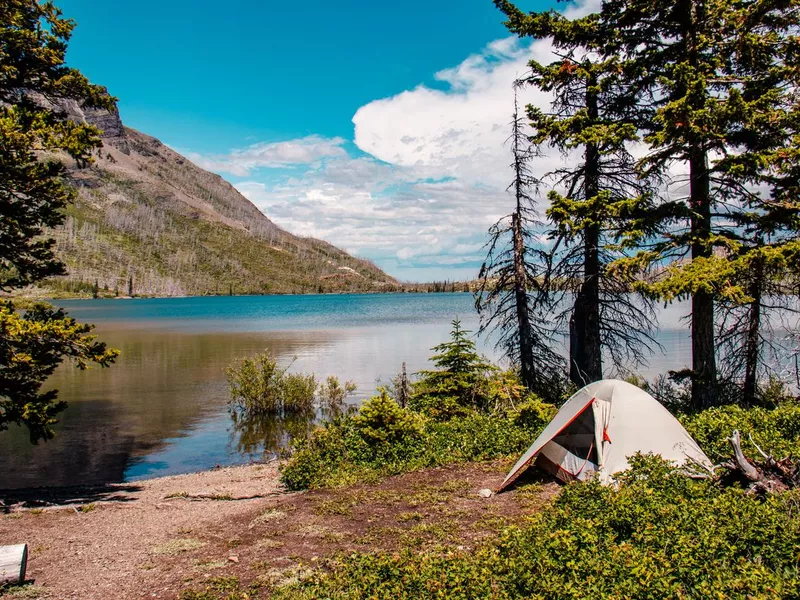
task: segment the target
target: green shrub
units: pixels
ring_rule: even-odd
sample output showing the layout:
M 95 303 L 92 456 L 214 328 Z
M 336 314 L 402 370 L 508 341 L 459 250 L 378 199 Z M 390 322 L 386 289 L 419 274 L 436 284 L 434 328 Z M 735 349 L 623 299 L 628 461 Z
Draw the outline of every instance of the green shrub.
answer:
M 358 481 L 370 480 L 419 469 L 456 463 L 488 460 L 515 455 L 527 448 L 546 422 L 519 416 L 529 410 L 522 407 L 522 412 L 505 415 L 500 413 L 486 414 L 473 411 L 463 417 L 444 422 L 422 419 L 382 395 L 370 402 L 366 418 L 363 407 L 360 414 L 341 416 L 315 430 L 308 438 L 295 440 L 290 456 L 282 466 L 281 480 L 291 490 L 352 484 Z
M 543 429 L 553 418 L 558 410 L 554 405 L 545 403 L 540 399 L 534 396 L 530 396 L 527 400 L 517 405 L 507 413 L 516 426 L 530 430 Z
M 357 388 L 356 384 L 352 381 L 348 381 L 342 386 L 337 376 L 328 376 L 325 382 L 319 385 L 318 396 L 321 406 L 334 413 L 340 411 L 343 405 L 345 398 L 355 392 Z
M 742 447 L 748 458 L 761 458 L 749 437 L 765 451 L 781 458 L 791 453 L 797 455 L 800 451 L 800 404 L 783 404 L 774 409 L 758 407 L 747 409 L 737 406 L 715 407 L 695 414 L 679 415 L 679 419 L 687 430 L 714 462 L 731 456 L 731 448 L 727 439 L 736 428 L 742 434 Z
M 309 412 L 314 408 L 315 394 L 317 386 L 314 374 L 285 373 L 282 378 L 282 404 L 284 412 Z
M 309 411 L 313 408 L 316 383 L 313 375 L 287 373 L 288 367 L 283 368 L 279 367 L 276 359 L 267 351 L 253 357 L 244 359 L 226 369 L 226 374 L 230 387 L 232 408 L 248 416 L 256 416 L 268 414 L 283 414 Z
M 354 554 L 339 560 L 330 571 L 321 571 L 274 596 L 279 599 L 335 598 L 340 599 L 377 598 L 417 599 L 436 598 L 551 599 L 619 598 L 640 599 L 687 598 L 796 598 L 800 592 L 797 551 L 800 546 L 800 516 L 795 507 L 800 498 L 797 492 L 778 494 L 760 502 L 736 488 L 722 488 L 711 482 L 688 479 L 656 457 L 633 457 L 631 470 L 621 476 L 618 488 L 604 487 L 596 482 L 568 484 L 553 505 L 532 516 L 527 525 L 504 528 L 496 538 L 473 549 L 444 548 L 422 553 L 409 548 L 393 553 Z
M 362 405 L 358 413 L 352 420 L 355 429 L 363 440 L 370 446 L 382 445 L 401 444 L 411 438 L 419 437 L 422 432 L 422 421 L 417 415 L 408 410 L 401 408 L 395 401 L 390 398 L 385 390 L 381 390 L 379 395 L 370 399 Z

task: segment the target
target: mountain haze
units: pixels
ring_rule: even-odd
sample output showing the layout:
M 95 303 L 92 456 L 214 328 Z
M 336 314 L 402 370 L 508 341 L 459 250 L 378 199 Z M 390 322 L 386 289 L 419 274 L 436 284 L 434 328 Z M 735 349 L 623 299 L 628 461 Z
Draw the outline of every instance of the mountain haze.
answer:
M 45 282 L 46 293 L 71 295 L 91 294 L 96 282 L 101 295 L 127 295 L 130 284 L 134 295 L 176 296 L 181 295 L 295 293 L 339 291 L 384 291 L 394 289 L 398 283 L 369 261 L 358 259 L 321 240 L 295 236 L 274 224 L 253 204 L 220 176 L 203 170 L 156 139 L 124 126 L 116 112 L 82 109 L 75 104 L 63 106 L 72 119 L 89 122 L 103 130 L 103 146 L 89 167 L 70 166 L 70 177 L 78 192 L 76 200 L 68 209 L 65 225 L 49 233 L 56 239 L 57 256 L 67 265 L 68 275 Z

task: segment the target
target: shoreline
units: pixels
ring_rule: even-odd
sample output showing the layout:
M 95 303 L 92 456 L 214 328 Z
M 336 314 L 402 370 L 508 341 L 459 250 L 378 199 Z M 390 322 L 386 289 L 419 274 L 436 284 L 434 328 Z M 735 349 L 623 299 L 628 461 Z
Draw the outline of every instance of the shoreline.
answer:
M 180 474 L 159 476 L 122 482 L 54 487 L 45 486 L 0 490 L 0 509 L 7 514 L 30 511 L 73 509 L 90 504 L 108 504 L 146 500 L 157 494 L 178 497 L 228 497 L 232 500 L 252 499 L 265 496 L 257 491 L 262 483 L 269 483 L 273 491 L 282 489 L 279 479 L 278 459 L 219 467 Z
M 137 295 L 133 296 L 123 295 L 102 295 L 95 297 L 89 294 L 68 294 L 53 296 L 45 294 L 28 294 L 24 293 L 0 296 L 0 300 L 10 301 L 22 305 L 28 305 L 38 302 L 51 303 L 64 300 L 114 300 L 167 299 L 225 298 L 242 297 L 252 298 L 257 297 L 315 296 L 362 295 L 447 294 L 473 294 L 472 282 L 467 282 L 470 289 L 463 289 L 451 291 L 430 291 L 426 289 L 415 289 L 414 285 L 423 288 L 430 284 L 409 284 L 409 287 L 381 290 L 358 290 L 348 291 L 344 290 L 320 292 L 250 294 L 214 294 L 192 295 Z

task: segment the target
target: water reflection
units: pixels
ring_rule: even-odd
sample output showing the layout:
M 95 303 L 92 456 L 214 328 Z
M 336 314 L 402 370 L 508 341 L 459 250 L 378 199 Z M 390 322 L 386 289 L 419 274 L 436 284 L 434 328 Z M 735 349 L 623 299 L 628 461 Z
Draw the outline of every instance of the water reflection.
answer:
M 319 352 L 331 344 L 333 336 L 323 333 L 313 335 L 281 333 L 268 336 L 248 334 L 190 334 L 170 332 L 101 330 L 104 341 L 122 351 L 119 363 L 110 369 L 83 372 L 67 366 L 60 368 L 49 383 L 70 406 L 60 415 L 54 440 L 34 446 L 30 445 L 25 430 L 14 427 L 0 436 L 0 489 L 44 485 L 66 485 L 120 481 L 148 455 L 159 452 L 166 446 L 209 427 L 218 432 L 213 442 L 223 448 L 209 460 L 229 462 L 223 443 L 217 444 L 216 439 L 227 440 L 226 424 L 220 432 L 219 415 L 224 412 L 229 397 L 223 369 L 235 359 L 267 349 L 285 361 L 295 354 Z M 146 472 L 171 471 L 168 463 L 159 468 L 150 463 Z M 187 450 L 196 456 L 203 456 L 204 448 Z M 217 463 L 206 460 L 196 468 L 205 468 Z
M 235 445 L 237 453 L 254 456 L 262 455 L 266 452 L 276 453 L 281 449 L 286 447 L 292 439 L 306 436 L 319 420 L 316 412 L 301 412 L 278 417 L 274 415 L 245 415 L 237 411 L 231 411 L 232 425 L 231 440 Z

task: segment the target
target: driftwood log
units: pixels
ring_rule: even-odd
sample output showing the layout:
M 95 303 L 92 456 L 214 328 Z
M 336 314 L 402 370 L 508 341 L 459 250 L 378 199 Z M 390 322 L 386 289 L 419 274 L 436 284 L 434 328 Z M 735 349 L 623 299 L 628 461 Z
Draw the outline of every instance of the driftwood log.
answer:
M 0 585 L 13 584 L 11 585 L 24 583 L 27 565 L 27 544 L 0 546 Z
M 762 450 L 750 436 L 750 441 L 762 457 L 763 461 L 751 461 L 744 454 L 741 447 L 741 438 L 738 430 L 734 430 L 732 435 L 728 439 L 733 451 L 733 459 L 718 465 L 727 469 L 733 474 L 739 475 L 747 485 L 748 493 L 760 495 L 800 487 L 800 463 L 789 456 L 779 460 Z

